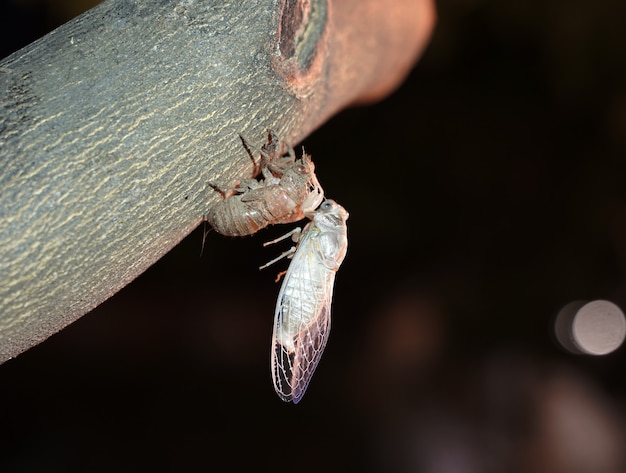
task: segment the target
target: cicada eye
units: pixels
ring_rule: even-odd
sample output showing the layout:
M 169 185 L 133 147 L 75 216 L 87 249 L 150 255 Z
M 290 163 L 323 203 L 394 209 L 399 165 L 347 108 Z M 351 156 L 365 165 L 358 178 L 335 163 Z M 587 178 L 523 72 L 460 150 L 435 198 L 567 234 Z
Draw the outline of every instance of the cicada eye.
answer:
M 332 208 L 332 201 L 328 200 L 326 200 L 320 205 L 320 209 L 326 211 L 331 210 Z
M 298 164 L 300 165 L 295 165 L 293 168 L 296 173 L 299 174 L 303 175 L 308 174 L 308 170 L 307 167 L 302 164 Z

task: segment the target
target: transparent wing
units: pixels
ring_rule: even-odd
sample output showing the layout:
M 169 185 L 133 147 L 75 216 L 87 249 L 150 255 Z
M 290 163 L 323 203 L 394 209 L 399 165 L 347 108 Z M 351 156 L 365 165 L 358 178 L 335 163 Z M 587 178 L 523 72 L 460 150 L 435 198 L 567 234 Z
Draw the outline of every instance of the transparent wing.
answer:
M 310 239 L 302 241 L 286 275 L 280 291 L 275 314 L 271 356 L 272 374 L 275 390 L 282 400 L 298 403 L 304 394 L 321 357 L 329 336 L 331 320 L 331 304 L 335 272 L 325 267 L 320 263 L 318 254 L 313 251 Z

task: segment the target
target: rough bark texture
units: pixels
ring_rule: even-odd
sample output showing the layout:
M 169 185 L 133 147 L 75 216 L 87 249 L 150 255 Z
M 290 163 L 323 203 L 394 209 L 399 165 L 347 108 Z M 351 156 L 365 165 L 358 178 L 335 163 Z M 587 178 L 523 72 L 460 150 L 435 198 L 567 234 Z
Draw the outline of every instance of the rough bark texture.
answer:
M 219 195 L 206 186 L 207 180 L 233 185 L 242 177 L 251 177 L 252 166 L 239 141 L 238 132 L 261 140 L 266 127 L 295 144 L 342 107 L 359 100 L 378 98 L 393 89 L 409 70 L 432 26 L 433 12 L 431 2 L 404 0 L 386 9 L 379 1 L 269 0 L 250 2 L 225 2 L 221 0 L 108 0 L 0 62 L 0 363 L 15 356 L 77 319 L 134 279 L 194 229 Z

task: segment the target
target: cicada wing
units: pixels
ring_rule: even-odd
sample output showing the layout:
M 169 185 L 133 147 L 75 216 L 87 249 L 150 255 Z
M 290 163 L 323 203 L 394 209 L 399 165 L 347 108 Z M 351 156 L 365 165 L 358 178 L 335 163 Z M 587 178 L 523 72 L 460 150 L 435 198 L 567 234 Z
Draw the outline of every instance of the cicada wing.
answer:
M 321 309 L 319 314 L 303 332 L 296 343 L 296 355 L 294 359 L 292 375 L 292 397 L 294 403 L 298 403 L 304 394 L 323 354 L 330 332 L 330 303 Z
M 287 322 L 282 319 L 283 313 L 277 310 L 271 358 L 273 383 L 278 396 L 284 401 L 298 403 L 304 394 L 320 360 L 329 336 L 331 321 L 331 297 L 325 297 L 318 307 L 315 317 L 295 335 L 290 337 L 285 337 L 282 324 Z

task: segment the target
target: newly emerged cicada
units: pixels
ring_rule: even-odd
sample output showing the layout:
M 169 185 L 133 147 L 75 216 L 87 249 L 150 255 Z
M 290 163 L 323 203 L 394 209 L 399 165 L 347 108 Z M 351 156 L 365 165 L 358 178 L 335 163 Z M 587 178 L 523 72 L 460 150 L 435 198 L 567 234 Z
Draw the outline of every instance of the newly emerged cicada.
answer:
M 271 354 L 271 363 L 273 383 L 278 396 L 284 401 L 298 403 L 304 394 L 321 357 L 329 336 L 331 320 L 331 306 L 335 275 L 345 257 L 347 249 L 347 221 L 349 214 L 343 207 L 332 200 L 325 200 L 316 211 L 306 212 L 306 216 L 312 220 L 301 230 L 297 229 L 278 239 L 268 243 L 274 243 L 292 235 L 298 245 L 262 267 L 266 267 L 283 257 L 293 258 L 283 280 L 276 305 Z
M 225 191 L 210 182 L 209 185 L 222 194 L 225 198 L 213 206 L 205 217 L 209 224 L 219 233 L 230 236 L 243 236 L 252 234 L 271 224 L 295 222 L 304 218 L 306 213 L 315 209 L 323 200 L 324 192 L 315 175 L 313 163 L 309 155 L 303 152 L 302 158 L 296 159 L 293 147 L 286 145 L 287 153 L 283 153 L 284 146 L 273 131 L 268 130 L 268 141 L 261 149 L 260 170 L 262 174 L 262 179 L 244 179 L 236 188 Z M 240 136 L 244 147 L 257 167 L 257 163 L 246 140 Z

